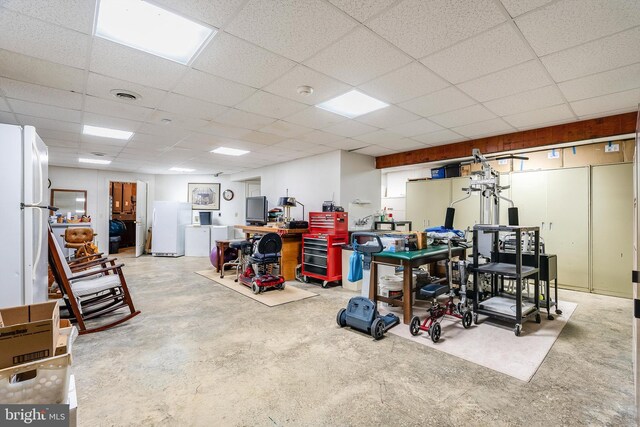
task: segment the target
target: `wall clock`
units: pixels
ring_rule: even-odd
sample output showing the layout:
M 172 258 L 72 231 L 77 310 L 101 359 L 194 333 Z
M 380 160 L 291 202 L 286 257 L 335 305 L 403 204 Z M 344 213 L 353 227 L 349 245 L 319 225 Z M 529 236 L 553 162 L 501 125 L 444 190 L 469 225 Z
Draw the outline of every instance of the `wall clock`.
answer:
M 233 191 L 229 189 L 228 189 L 223 192 L 223 196 L 224 200 L 229 201 L 233 199 L 234 195 Z

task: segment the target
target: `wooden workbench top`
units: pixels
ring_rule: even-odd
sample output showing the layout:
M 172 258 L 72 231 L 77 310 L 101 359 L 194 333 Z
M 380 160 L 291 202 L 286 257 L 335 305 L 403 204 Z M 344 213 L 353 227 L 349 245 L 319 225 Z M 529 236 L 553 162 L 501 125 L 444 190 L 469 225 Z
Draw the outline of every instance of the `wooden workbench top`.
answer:
M 282 228 L 267 226 L 255 226 L 239 225 L 235 225 L 234 228 L 242 230 L 245 233 L 262 233 L 275 232 L 280 235 L 287 234 L 301 234 L 308 233 L 308 229 L 290 229 Z

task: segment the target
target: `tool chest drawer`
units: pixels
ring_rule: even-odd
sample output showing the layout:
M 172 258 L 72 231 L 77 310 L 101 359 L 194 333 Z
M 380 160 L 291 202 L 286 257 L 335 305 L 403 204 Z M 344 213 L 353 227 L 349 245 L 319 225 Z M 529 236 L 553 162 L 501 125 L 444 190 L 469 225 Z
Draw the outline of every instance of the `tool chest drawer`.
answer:
M 309 230 L 311 234 L 319 233 L 329 235 L 339 235 L 348 233 L 348 212 L 311 212 L 309 215 Z

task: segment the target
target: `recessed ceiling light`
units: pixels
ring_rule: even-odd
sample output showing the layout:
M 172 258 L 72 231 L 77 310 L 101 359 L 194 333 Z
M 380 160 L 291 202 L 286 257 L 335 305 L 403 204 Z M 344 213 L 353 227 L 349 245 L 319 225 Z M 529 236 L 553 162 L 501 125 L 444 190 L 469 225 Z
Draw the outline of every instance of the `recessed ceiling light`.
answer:
M 109 92 L 113 95 L 113 96 L 121 100 L 130 101 L 134 101 L 138 100 L 142 98 L 141 95 L 138 94 L 134 92 L 122 89 L 114 89 Z
M 120 130 L 101 127 L 92 126 L 88 125 L 83 125 L 83 134 L 87 135 L 103 137 L 117 139 L 125 140 L 129 140 L 133 134 L 133 132 Z
M 224 147 L 220 147 L 210 151 L 213 153 L 227 155 L 236 156 L 240 156 L 249 153 L 249 151 L 245 150 L 230 148 Z
M 77 160 L 81 163 L 96 164 L 106 165 L 111 163 L 111 161 L 110 160 L 96 159 L 84 158 L 80 158 Z
M 308 96 L 312 94 L 314 90 L 311 86 L 304 85 L 297 87 L 297 93 L 300 95 L 304 96 Z
M 84 202 L 87 200 L 84 198 L 76 198 L 75 201 L 78 202 Z
M 199 50 L 207 39 L 217 31 L 212 28 L 204 26 L 145 1 L 117 0 L 100 0 L 96 30 L 97 36 L 183 64 L 188 64 Z
M 194 169 L 186 168 L 176 167 L 172 167 L 168 170 L 172 171 L 181 172 L 192 172 L 196 170 Z
M 364 94 L 356 90 L 353 90 L 344 94 L 319 104 L 316 106 L 334 113 L 342 115 L 349 118 L 353 118 L 388 106 L 388 104 Z

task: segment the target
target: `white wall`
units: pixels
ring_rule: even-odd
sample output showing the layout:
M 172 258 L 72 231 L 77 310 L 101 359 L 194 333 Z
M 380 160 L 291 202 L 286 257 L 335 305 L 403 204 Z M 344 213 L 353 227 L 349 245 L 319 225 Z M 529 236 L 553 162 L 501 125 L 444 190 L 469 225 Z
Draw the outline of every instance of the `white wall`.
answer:
M 345 208 L 349 213 L 349 223 L 350 228 L 354 228 L 355 221 L 366 216 L 375 214 L 375 212 L 380 210 L 380 201 L 381 171 L 375 168 L 375 158 L 360 154 L 341 151 L 341 160 L 340 171 L 341 169 L 340 195 L 339 204 Z M 356 201 L 365 202 L 370 202 L 365 204 L 352 203 Z
M 340 201 L 340 171 L 341 151 L 335 151 L 271 166 L 256 169 L 231 175 L 230 180 L 235 181 L 244 181 L 254 178 L 260 178 L 262 196 L 267 196 L 270 208 L 277 206 L 278 198 L 286 195 L 286 190 L 289 189 L 289 194 L 305 205 L 305 219 L 308 219 L 308 211 L 321 211 L 323 201 L 333 200 Z M 302 207 L 291 208 L 292 218 L 301 219 L 302 213 Z
M 147 197 L 147 218 L 151 219 L 152 202 L 155 198 L 155 176 L 130 172 L 123 172 L 49 166 L 49 178 L 51 182 L 51 188 L 62 189 L 87 190 L 87 215 L 92 216 L 92 226 L 97 233 L 96 242 L 101 252 L 108 252 L 109 219 L 109 185 L 111 181 L 131 182 L 142 181 L 148 184 Z
M 156 190 L 155 193 L 155 200 L 162 201 L 173 201 L 188 202 L 187 188 L 189 183 L 220 183 L 221 193 L 228 189 L 234 192 L 234 198 L 230 201 L 225 201 L 221 194 L 220 201 L 220 211 L 211 211 L 213 224 L 226 225 L 244 224 L 245 196 L 245 184 L 231 181 L 228 176 L 215 177 L 212 175 L 155 175 L 155 181 Z

